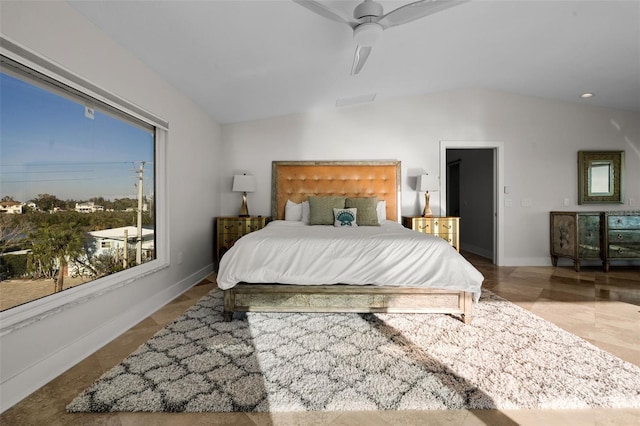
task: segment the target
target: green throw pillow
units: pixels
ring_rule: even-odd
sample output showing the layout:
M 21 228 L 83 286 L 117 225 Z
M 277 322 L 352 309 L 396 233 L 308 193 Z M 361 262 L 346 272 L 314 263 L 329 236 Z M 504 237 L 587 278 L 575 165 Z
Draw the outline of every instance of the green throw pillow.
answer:
M 376 209 L 378 200 L 376 195 L 371 197 L 346 198 L 345 205 L 346 208 L 357 208 L 357 222 L 359 226 L 380 226 Z
M 339 196 L 309 196 L 308 198 L 310 211 L 309 222 L 310 225 L 333 225 L 334 221 L 334 217 L 333 208 L 337 208 L 341 209 L 345 207 L 345 197 Z

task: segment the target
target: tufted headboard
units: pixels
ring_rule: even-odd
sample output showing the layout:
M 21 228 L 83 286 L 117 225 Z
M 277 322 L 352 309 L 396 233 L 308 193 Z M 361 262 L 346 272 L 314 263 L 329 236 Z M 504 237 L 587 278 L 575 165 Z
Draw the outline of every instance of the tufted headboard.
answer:
M 306 200 L 309 195 L 342 195 L 350 197 L 358 197 L 377 196 L 379 201 L 385 200 L 387 219 L 397 221 L 400 202 L 400 193 L 401 165 L 400 161 L 273 161 L 272 166 L 272 219 L 284 219 L 286 200 L 298 203 Z

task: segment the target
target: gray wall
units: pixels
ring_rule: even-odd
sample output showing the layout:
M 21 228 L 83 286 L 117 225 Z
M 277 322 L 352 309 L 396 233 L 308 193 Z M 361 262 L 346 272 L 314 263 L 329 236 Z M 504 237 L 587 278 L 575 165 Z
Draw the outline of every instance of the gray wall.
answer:
M 449 149 L 447 153 L 447 162 L 460 159 L 460 237 L 461 249 L 489 258 L 493 259 L 494 223 L 495 202 L 494 197 L 494 175 L 493 162 L 494 152 L 490 149 Z

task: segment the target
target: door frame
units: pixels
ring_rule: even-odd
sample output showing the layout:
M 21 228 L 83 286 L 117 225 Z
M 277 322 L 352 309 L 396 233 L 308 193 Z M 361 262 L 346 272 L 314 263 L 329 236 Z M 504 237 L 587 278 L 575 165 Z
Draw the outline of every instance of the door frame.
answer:
M 447 168 L 447 159 L 446 153 L 447 149 L 493 149 L 494 157 L 494 221 L 493 262 L 498 266 L 503 266 L 502 261 L 504 257 L 504 193 L 499 189 L 504 188 L 504 143 L 501 141 L 440 141 L 440 198 L 439 202 L 444 216 L 447 214 L 446 208 Z

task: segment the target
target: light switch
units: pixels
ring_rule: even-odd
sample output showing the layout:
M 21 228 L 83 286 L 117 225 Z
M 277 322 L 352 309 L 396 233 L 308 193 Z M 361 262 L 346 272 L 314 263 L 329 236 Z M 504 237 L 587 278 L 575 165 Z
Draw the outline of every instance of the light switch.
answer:
M 569 198 L 565 198 L 564 201 L 564 206 L 566 207 L 570 205 L 570 200 Z

